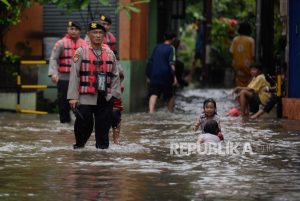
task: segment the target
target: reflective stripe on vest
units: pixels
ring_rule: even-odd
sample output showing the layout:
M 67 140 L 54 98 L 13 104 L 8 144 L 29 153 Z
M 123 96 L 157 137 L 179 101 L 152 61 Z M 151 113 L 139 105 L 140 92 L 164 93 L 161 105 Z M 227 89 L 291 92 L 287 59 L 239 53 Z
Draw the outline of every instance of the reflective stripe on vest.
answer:
M 85 41 L 84 40 L 80 38 L 76 40 L 76 45 L 73 40 L 67 35 L 62 40 L 64 47 L 64 49 L 59 59 L 59 64 L 58 71 L 62 73 L 69 73 L 71 68 L 71 62 L 77 48 L 82 47 L 85 43 Z
M 96 55 L 94 54 L 93 49 L 88 46 L 86 46 L 82 47 L 83 51 L 82 60 L 79 73 L 80 77 L 79 92 L 82 94 L 96 94 L 96 76 L 97 72 L 106 73 L 107 75 L 107 93 L 109 94 L 111 93 L 111 89 L 110 85 L 111 85 L 112 70 L 112 66 L 113 62 L 108 60 L 109 59 L 107 50 L 106 50 L 104 44 L 102 47 L 101 54 L 101 58 L 97 59 Z
M 122 113 L 123 109 L 122 99 L 119 99 L 115 98 L 114 100 L 113 107 L 119 109 Z

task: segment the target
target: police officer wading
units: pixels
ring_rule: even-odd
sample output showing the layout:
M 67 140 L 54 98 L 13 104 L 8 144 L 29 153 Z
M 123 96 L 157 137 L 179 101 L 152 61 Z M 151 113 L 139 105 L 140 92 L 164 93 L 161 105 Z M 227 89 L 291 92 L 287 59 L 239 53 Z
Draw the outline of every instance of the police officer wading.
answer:
M 71 66 L 72 59 L 75 54 L 76 49 L 86 44 L 84 40 L 80 38 L 80 31 L 81 29 L 79 23 L 71 21 L 68 21 L 67 34 L 54 45 L 49 62 L 49 67 L 48 74 L 51 79 L 57 86 L 58 105 L 60 121 L 62 123 L 68 123 L 71 121 L 70 114 L 70 106 L 67 99 L 67 94 L 69 82 L 69 77 Z
M 108 136 L 112 121 L 113 103 L 113 98 L 120 98 L 120 81 L 118 69 L 116 66 L 116 59 L 114 54 L 108 46 L 102 43 L 106 30 L 99 22 L 91 22 L 89 25 L 88 35 L 90 39 L 90 45 L 77 49 L 75 56 L 73 58 L 73 65 L 71 71 L 68 93 L 68 97 L 70 105 L 75 111 L 76 118 L 74 126 L 75 138 L 76 142 L 73 149 L 83 148 L 91 135 L 95 123 L 95 130 L 96 148 L 105 149 L 109 147 L 109 138 Z
M 99 18 L 101 24 L 105 27 L 106 31 L 106 34 L 103 40 L 103 43 L 107 44 L 115 54 L 117 58 L 117 54 L 116 39 L 115 37 L 110 31 L 112 25 L 112 21 L 111 18 L 105 15 L 101 14 Z

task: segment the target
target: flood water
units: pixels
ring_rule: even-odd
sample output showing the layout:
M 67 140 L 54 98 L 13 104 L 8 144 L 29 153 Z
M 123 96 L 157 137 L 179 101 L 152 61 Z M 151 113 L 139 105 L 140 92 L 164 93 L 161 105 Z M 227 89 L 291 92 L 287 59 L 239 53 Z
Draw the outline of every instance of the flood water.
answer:
M 64 126 L 59 123 L 57 115 L 53 114 L 42 116 L 8 113 L 0 113 L 0 201 L 26 200 L 51 201 L 57 200 L 64 201 L 106 201 L 110 200 L 131 201 L 151 201 L 220 200 L 300 200 L 300 121 L 294 121 L 274 118 L 269 115 L 257 120 L 243 119 L 239 117 L 225 117 L 226 112 L 234 105 L 230 90 L 217 89 L 195 90 L 190 89 L 178 93 L 176 109 L 174 114 L 167 113 L 164 108 L 159 109 L 157 113 L 151 115 L 146 113 L 124 114 L 121 135 L 121 145 L 111 144 L 109 150 L 95 150 L 94 134 L 90 139 L 86 147 L 81 150 L 73 150 L 74 136 L 69 132 L 73 130 L 72 125 Z M 229 142 L 241 144 L 237 149 L 241 153 L 213 154 L 194 152 L 180 152 L 171 146 L 182 143 L 194 143 L 198 135 L 190 129 L 201 109 L 203 100 L 209 97 L 215 98 L 219 115 L 221 116 L 221 125 L 225 138 L 224 146 Z M 242 153 L 244 144 L 251 145 L 252 153 L 248 152 Z

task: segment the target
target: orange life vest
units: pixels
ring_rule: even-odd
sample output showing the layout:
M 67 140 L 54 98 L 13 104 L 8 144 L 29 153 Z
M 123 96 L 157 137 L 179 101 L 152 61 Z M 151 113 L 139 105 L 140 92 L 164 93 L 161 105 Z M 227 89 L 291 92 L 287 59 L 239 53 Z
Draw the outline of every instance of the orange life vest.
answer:
M 120 99 L 116 98 L 115 97 L 113 107 L 119 109 L 122 113 L 123 111 L 123 105 L 121 97 Z M 124 90 L 124 86 L 122 83 L 120 87 L 122 94 Z
M 83 39 L 79 38 L 76 41 L 76 43 L 74 43 L 74 39 L 73 41 L 68 34 L 63 38 L 61 39 L 63 43 L 64 47 L 64 49 L 59 58 L 59 64 L 58 71 L 62 73 L 69 73 L 71 68 L 71 62 L 77 48 L 84 46 L 86 43 Z
M 102 45 L 100 58 L 97 59 L 97 57 L 90 46 L 83 46 L 83 51 L 82 60 L 79 73 L 80 74 L 80 78 L 79 91 L 81 94 L 96 94 L 97 90 L 97 82 L 96 84 L 97 76 L 97 72 L 104 73 L 107 75 L 106 85 L 107 87 L 107 94 L 111 94 L 111 78 L 113 77 L 112 70 L 113 65 L 113 61 L 107 60 L 109 59 L 107 46 L 105 45 L 106 44 Z
M 117 51 L 116 46 L 116 40 L 114 36 L 111 32 L 108 32 L 103 39 L 103 43 L 108 45 L 112 51 L 116 54 Z
M 123 110 L 123 105 L 121 97 L 120 99 L 116 98 L 114 100 L 113 107 L 119 109 L 121 113 Z

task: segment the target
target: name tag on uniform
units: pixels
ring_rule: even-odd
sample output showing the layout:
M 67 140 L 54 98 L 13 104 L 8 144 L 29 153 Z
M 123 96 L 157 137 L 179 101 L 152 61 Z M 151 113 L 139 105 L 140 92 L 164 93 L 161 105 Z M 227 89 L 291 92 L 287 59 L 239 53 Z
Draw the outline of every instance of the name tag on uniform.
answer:
M 107 74 L 105 73 L 97 73 L 97 89 L 99 93 L 106 94 L 107 88 Z

